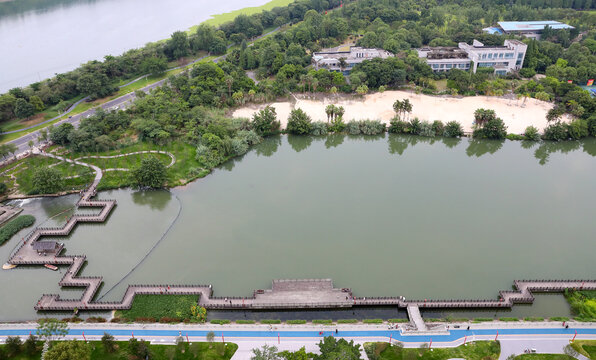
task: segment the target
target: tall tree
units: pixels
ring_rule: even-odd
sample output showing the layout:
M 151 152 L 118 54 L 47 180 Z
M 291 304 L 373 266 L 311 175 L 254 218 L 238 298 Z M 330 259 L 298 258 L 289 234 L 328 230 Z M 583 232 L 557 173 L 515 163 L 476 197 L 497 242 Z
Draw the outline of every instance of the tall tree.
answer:
M 14 112 L 16 117 L 21 119 L 26 118 L 28 119 L 31 116 L 35 114 L 35 107 L 24 99 L 22 98 L 18 98 L 15 102 Z

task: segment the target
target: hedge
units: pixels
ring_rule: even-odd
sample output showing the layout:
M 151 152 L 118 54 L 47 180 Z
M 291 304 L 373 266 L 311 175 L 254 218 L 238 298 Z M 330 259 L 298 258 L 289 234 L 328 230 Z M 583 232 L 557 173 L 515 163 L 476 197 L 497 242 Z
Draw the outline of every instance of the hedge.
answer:
M 383 320 L 381 319 L 365 319 L 364 318 L 363 323 L 368 324 L 382 324 L 383 322 Z
M 241 319 L 239 320 L 235 320 L 236 324 L 255 324 L 255 321 L 253 320 L 247 320 Z
M 356 319 L 340 319 L 336 322 L 339 324 L 349 324 L 358 323 L 358 320 Z
M 315 324 L 322 324 L 329 325 L 333 323 L 333 321 L 329 319 L 315 319 L 317 320 L 312 320 L 312 323 Z
M 400 318 L 396 319 L 389 319 L 388 322 L 393 323 L 405 323 L 409 322 L 409 320 L 404 318 Z
M 4 225 L 0 230 L 0 245 L 7 241 L 15 234 L 24 228 L 33 225 L 35 221 L 35 217 L 31 215 L 21 215 Z
M 263 324 L 281 324 L 281 320 L 271 319 L 265 319 L 260 321 Z
M 220 324 L 218 325 L 229 324 L 230 322 L 230 320 L 226 319 L 214 319 L 209 322 L 212 324 Z
M 287 320 L 286 323 L 289 324 L 306 324 L 306 320 Z

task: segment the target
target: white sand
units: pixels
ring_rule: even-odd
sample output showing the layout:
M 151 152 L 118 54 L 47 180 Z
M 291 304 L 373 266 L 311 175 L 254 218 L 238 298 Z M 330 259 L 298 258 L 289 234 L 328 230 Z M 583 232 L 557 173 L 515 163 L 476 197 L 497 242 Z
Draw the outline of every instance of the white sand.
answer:
M 374 120 L 379 120 L 388 124 L 395 114 L 393 110 L 393 103 L 398 99 L 402 100 L 407 98 L 413 105 L 413 110 L 409 118 L 417 117 L 421 120 L 431 121 L 440 120 L 444 122 L 455 120 L 462 124 L 464 131 L 472 131 L 473 114 L 476 109 L 482 108 L 495 110 L 497 116 L 504 120 L 509 133 L 522 134 L 527 126 L 533 125 L 541 131 L 547 126 L 546 114 L 554 105 L 550 103 L 530 98 L 517 100 L 511 100 L 500 97 L 479 96 L 458 98 L 445 96 L 432 96 L 401 91 L 387 91 L 367 95 L 362 98 L 330 97 L 323 100 L 316 100 L 298 99 L 295 103 L 289 102 L 279 102 L 239 108 L 233 112 L 233 117 L 251 118 L 252 114 L 268 105 L 275 107 L 281 126 L 285 128 L 290 111 L 295 108 L 301 108 L 315 121 L 327 121 L 325 106 L 329 104 L 334 104 L 345 107 L 344 121 L 369 119 Z

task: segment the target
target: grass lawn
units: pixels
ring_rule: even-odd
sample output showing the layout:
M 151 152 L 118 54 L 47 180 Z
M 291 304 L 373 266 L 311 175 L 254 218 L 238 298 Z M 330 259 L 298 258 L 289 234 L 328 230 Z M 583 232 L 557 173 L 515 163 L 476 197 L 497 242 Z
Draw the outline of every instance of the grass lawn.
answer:
M 454 348 L 433 348 L 431 352 L 427 349 L 417 348 L 410 348 L 406 349 L 386 343 L 365 343 L 364 347 L 370 359 L 389 360 L 415 359 L 438 360 L 443 360 L 453 358 L 464 358 L 468 360 L 497 360 L 500 354 L 500 346 L 499 342 L 493 341 L 480 341 L 478 342 L 470 343 L 465 346 L 461 346 Z
M 198 342 L 190 344 L 185 342 L 179 345 L 148 345 L 152 354 L 152 359 L 159 360 L 166 360 L 175 359 L 184 360 L 188 359 L 215 360 L 227 360 L 231 358 L 238 348 L 237 344 L 231 343 L 226 343 L 225 345 L 220 342 L 209 343 L 205 342 Z M 132 358 L 129 352 L 128 342 L 121 341 L 116 342 L 117 348 L 115 352 L 111 353 L 106 352 L 100 341 L 90 341 L 89 345 L 92 350 L 90 360 L 128 360 Z M 39 346 L 40 351 L 33 356 L 29 357 L 24 354 L 19 354 L 9 359 L 22 360 L 36 360 L 41 358 L 41 342 Z M 0 349 L 4 349 L 5 345 L 0 345 Z
M 577 360 L 573 357 L 568 355 L 562 354 L 523 354 L 516 357 L 514 358 L 517 360 Z
M 254 14 L 259 13 L 265 10 L 270 10 L 276 7 L 280 7 L 287 6 L 295 0 L 272 0 L 267 3 L 263 5 L 255 7 L 248 7 L 221 14 L 213 15 L 212 18 L 201 23 L 217 27 L 225 23 L 232 21 L 239 15 L 250 15 Z M 194 33 L 198 27 L 198 25 L 195 25 L 186 32 L 190 33 Z
M 181 321 L 192 318 L 191 306 L 198 304 L 199 295 L 136 295 L 133 301 L 131 309 L 125 310 L 117 311 L 115 317 L 119 317 L 129 321 L 133 321 L 138 318 L 153 318 L 154 321 L 163 318 L 177 319 Z
M 114 158 L 103 159 L 101 158 L 83 158 L 79 160 L 79 161 L 98 166 L 102 169 L 117 168 L 127 168 L 129 169 L 140 164 L 143 159 L 149 157 L 156 157 L 162 162 L 167 165 L 169 165 L 171 161 L 171 157 L 165 154 L 149 153 L 147 154 L 136 154 Z
M 571 344 L 574 349 L 585 356 L 589 357 L 591 359 L 596 360 L 596 340 L 576 340 Z
M 16 168 L 14 168 L 15 163 L 10 165 L 13 169 L 7 173 L 16 176 L 16 181 L 18 185 L 18 191 L 23 194 L 32 194 L 34 190 L 33 181 L 34 170 L 38 168 L 50 166 L 61 174 L 65 178 L 63 184 L 62 191 L 77 189 L 82 189 L 92 181 L 93 177 L 93 172 L 87 167 L 79 165 L 61 162 L 57 159 L 40 156 L 30 156 L 18 162 L 23 164 Z M 73 176 L 79 176 L 75 178 L 67 178 Z M 7 183 L 7 185 L 12 184 L 14 187 L 14 183 Z
M 565 296 L 567 300 L 570 304 L 572 311 L 575 315 L 575 319 L 581 321 L 596 321 L 596 291 L 583 290 L 579 291 L 572 291 L 568 292 Z

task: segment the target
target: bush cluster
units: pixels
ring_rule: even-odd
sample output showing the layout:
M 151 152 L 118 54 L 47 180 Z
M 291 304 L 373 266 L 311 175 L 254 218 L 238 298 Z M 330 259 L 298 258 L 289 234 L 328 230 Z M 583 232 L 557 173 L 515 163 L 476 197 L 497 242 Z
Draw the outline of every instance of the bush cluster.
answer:
M 0 229 L 0 245 L 7 241 L 15 234 L 24 228 L 33 225 L 35 221 L 35 217 L 31 215 L 21 215 L 16 218 L 10 221 L 1 228 Z

